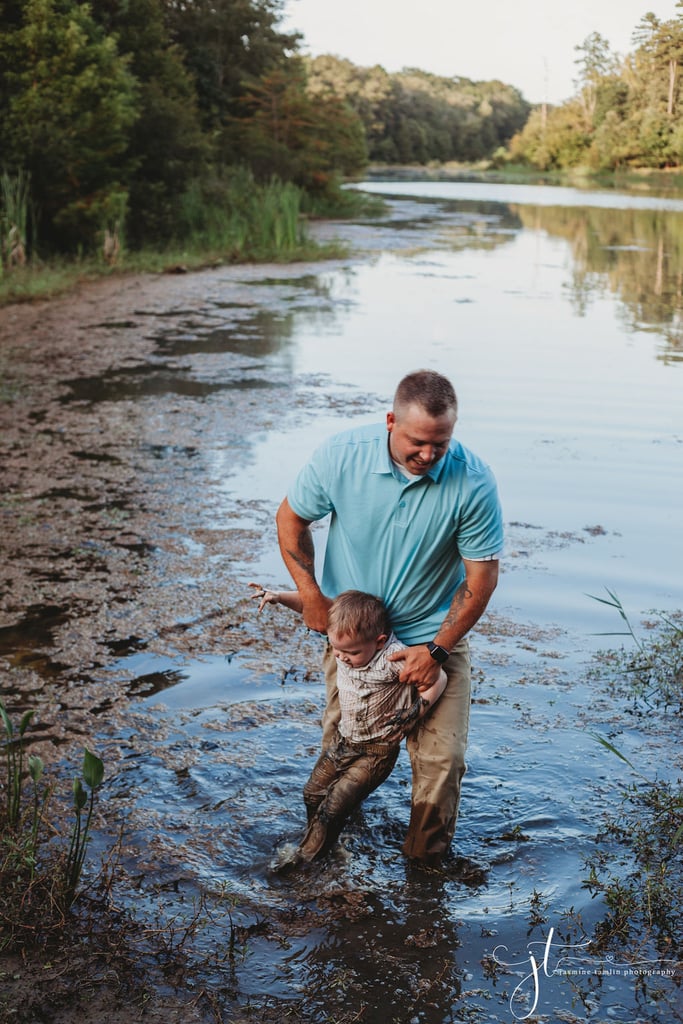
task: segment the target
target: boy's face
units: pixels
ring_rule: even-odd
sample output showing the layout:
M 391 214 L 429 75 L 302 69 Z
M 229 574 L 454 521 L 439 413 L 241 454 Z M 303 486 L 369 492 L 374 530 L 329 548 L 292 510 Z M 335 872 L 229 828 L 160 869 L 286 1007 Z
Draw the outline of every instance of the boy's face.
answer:
M 343 634 L 337 634 L 332 631 L 328 631 L 328 640 L 332 648 L 335 657 L 350 667 L 361 668 L 369 663 L 377 651 L 383 647 L 387 640 L 386 634 L 382 634 L 374 639 L 366 640 Z

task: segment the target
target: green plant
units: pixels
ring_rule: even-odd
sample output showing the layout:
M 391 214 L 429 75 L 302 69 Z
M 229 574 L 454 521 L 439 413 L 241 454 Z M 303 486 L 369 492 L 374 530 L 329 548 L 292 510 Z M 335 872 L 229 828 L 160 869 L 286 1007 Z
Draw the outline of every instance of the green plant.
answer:
M 16 827 L 20 819 L 21 797 L 24 757 L 23 736 L 34 715 L 34 711 L 26 711 L 22 717 L 16 734 L 11 720 L 2 701 L 0 699 L 0 716 L 5 730 L 6 790 L 6 815 L 7 823 L 10 828 Z
M 71 840 L 65 867 L 65 893 L 66 903 L 69 907 L 73 901 L 81 875 L 85 857 L 93 811 L 96 791 L 102 783 L 104 775 L 104 766 L 102 760 L 86 749 L 84 755 L 82 770 L 82 779 L 78 776 L 73 779 L 73 802 L 76 816 L 71 836 Z M 88 805 L 87 817 L 84 824 L 81 816 L 87 803 Z M 89 800 L 83 785 L 83 780 L 90 789 Z
M 630 636 L 638 648 L 642 649 L 641 643 L 636 635 L 634 630 L 620 600 L 614 592 L 605 587 L 606 592 L 609 594 L 609 599 L 598 597 L 594 595 L 587 594 L 591 599 L 616 609 L 622 620 L 626 626 L 626 630 L 619 631 L 603 632 L 593 635 L 604 636 Z
M 605 811 L 601 831 L 596 837 L 595 851 L 586 861 L 588 875 L 583 884 L 594 896 L 601 895 L 605 914 L 596 926 L 594 940 L 598 949 L 616 948 L 638 956 L 650 950 L 662 956 L 679 956 L 683 948 L 683 860 L 681 854 L 683 835 L 683 790 L 680 779 L 669 781 L 649 778 L 615 745 L 597 733 L 589 732 L 590 736 L 613 755 L 630 767 L 638 779 L 623 788 L 620 802 Z M 638 657 L 643 664 L 650 664 L 652 656 L 651 645 L 643 643 L 638 646 Z M 671 620 L 666 620 L 672 629 L 675 645 L 680 639 L 681 629 Z
M 601 636 L 629 636 L 636 647 L 635 652 L 611 651 L 603 655 L 604 669 L 617 684 L 625 682 L 635 701 L 641 701 L 650 706 L 655 705 L 675 709 L 678 714 L 683 714 L 683 613 L 676 611 L 669 614 L 656 613 L 656 619 L 646 624 L 648 633 L 642 638 L 637 635 L 617 595 L 606 588 L 609 599 L 586 595 L 597 601 L 615 609 L 626 626 L 626 630 L 595 634 Z
M 64 928 L 67 912 L 75 900 L 85 860 L 96 795 L 105 775 L 103 761 L 89 750 L 85 750 L 81 775 L 75 778 L 72 785 L 75 815 L 68 844 L 53 841 L 60 833 L 59 823 L 49 820 L 47 810 L 52 788 L 43 784 L 45 768 L 42 758 L 36 754 L 25 755 L 24 735 L 34 715 L 33 711 L 24 712 L 16 729 L 5 706 L 0 701 L 0 719 L 4 728 L 4 780 L 0 775 L 0 787 L 5 796 L 0 817 L 0 947 L 32 942 Z

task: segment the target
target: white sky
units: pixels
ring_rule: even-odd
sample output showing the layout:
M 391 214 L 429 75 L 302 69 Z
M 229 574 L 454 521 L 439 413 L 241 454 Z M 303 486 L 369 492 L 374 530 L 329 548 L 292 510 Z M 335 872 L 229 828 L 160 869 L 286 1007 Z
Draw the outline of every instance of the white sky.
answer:
M 674 0 L 285 0 L 282 28 L 303 32 L 302 50 L 314 56 L 330 52 L 361 66 L 381 65 L 389 72 L 412 66 L 444 76 L 461 76 L 475 80 L 498 79 L 519 88 L 529 102 L 562 102 L 574 93 L 573 83 L 577 75 L 575 47 L 595 30 L 608 40 L 613 51 L 622 55 L 632 51 L 632 34 L 644 14 L 651 10 L 662 20 L 670 20 L 679 14 Z

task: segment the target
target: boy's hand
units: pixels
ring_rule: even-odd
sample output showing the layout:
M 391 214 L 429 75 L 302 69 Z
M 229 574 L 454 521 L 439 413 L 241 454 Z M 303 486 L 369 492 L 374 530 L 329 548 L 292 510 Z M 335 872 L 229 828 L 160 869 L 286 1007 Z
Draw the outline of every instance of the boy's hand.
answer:
M 258 608 L 257 613 L 258 615 L 268 603 L 279 604 L 279 596 L 277 592 L 271 591 L 266 589 L 261 585 L 251 581 L 248 586 L 257 589 L 257 593 L 250 595 L 251 599 L 260 601 Z

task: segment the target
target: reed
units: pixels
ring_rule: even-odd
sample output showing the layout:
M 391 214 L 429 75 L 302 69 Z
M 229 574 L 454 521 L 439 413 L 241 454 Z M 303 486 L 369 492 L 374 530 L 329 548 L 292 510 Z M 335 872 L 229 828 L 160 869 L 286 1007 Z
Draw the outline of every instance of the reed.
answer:
M 293 253 L 306 239 L 301 213 L 302 193 L 296 186 L 273 179 L 265 184 L 257 183 L 249 169 L 240 168 L 233 171 L 228 178 L 207 182 L 192 182 L 182 198 L 177 228 L 178 241 L 187 241 L 191 246 L 223 251 L 231 260 L 277 258 Z
M 30 195 L 30 174 L 20 169 L 13 175 L 6 171 L 0 174 L 0 228 L 2 239 L 3 257 L 0 261 L 8 268 L 25 265 L 27 258 L 29 220 L 33 235 L 35 235 L 35 224 Z

